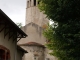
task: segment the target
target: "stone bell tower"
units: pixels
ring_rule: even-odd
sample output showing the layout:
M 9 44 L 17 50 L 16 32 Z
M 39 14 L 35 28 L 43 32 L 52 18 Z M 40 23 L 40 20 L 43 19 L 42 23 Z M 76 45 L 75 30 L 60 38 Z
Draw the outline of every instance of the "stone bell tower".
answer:
M 48 20 L 46 17 L 46 15 L 41 12 L 40 11 L 38 8 L 38 4 L 39 4 L 38 0 L 27 0 L 27 4 L 26 13 L 26 22 L 25 20 L 26 24 L 27 24 L 32 22 L 36 24 L 41 27 L 45 26 L 49 21 Z
M 40 11 L 38 8 L 38 4 L 39 4 L 38 0 L 27 0 L 27 5 L 26 12 L 26 16 L 25 25 L 22 29 L 24 32 L 28 34 L 28 37 L 24 39 L 22 39 L 19 41 L 20 43 L 31 42 L 36 42 L 44 45 L 45 41 L 46 43 L 46 38 L 44 37 L 42 33 L 43 33 L 43 29 L 45 29 L 46 28 L 48 23 L 49 23 L 49 21 L 46 17 L 46 15 L 41 12 Z M 23 42 L 23 40 L 24 40 L 24 41 Z
M 20 40 L 18 43 L 21 47 L 28 51 L 28 53 L 23 56 L 23 59 L 26 60 L 56 60 L 55 57 L 49 55 L 49 51 L 50 52 L 45 46 L 45 44 L 47 40 L 43 35 L 44 34 L 42 34 L 44 29 L 47 27 L 47 23 L 49 23 L 49 21 L 46 17 L 46 15 L 39 11 L 41 10 L 38 9 L 38 4 L 40 3 L 36 0 L 27 0 L 26 16 L 25 24 L 26 24 L 23 28 L 22 26 L 22 30 L 26 33 L 27 33 L 28 36 L 25 38 Z

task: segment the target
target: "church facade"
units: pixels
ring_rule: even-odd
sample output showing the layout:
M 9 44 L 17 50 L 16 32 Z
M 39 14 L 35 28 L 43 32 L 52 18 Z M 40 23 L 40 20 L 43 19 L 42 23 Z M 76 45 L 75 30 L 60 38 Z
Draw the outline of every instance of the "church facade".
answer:
M 47 40 L 43 35 L 43 30 L 48 26 L 46 25 L 50 22 L 49 21 L 46 17 L 46 15 L 39 11 L 41 10 L 38 9 L 38 4 L 40 3 L 36 0 L 27 0 L 26 16 L 25 24 L 26 24 L 23 28 L 22 26 L 22 30 L 29 35 L 28 36 L 28 37 L 24 39 L 21 39 L 18 43 L 21 47 L 28 51 L 28 53 L 24 55 L 23 59 L 24 57 L 24 60 L 57 60 L 57 58 L 56 58 L 53 56 L 52 56 L 48 53 L 52 52 L 46 48 L 45 45 L 45 44 Z

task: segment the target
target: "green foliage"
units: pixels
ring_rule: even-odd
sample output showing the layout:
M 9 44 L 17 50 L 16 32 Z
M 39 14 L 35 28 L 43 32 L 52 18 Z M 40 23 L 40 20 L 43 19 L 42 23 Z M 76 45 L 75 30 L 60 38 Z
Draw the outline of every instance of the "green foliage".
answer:
M 16 25 L 20 28 L 22 28 L 22 23 L 16 23 Z
M 55 27 L 54 28 L 55 24 L 53 26 L 49 26 L 44 32 L 44 34 L 49 41 L 50 43 L 47 44 L 47 47 L 52 50 L 54 51 L 51 53 L 51 54 L 57 57 L 58 57 L 59 60 L 80 60 L 80 0 L 39 0 L 40 2 L 39 7 L 41 10 L 42 11 L 47 15 L 47 17 L 58 23 L 57 25 L 59 26 Z

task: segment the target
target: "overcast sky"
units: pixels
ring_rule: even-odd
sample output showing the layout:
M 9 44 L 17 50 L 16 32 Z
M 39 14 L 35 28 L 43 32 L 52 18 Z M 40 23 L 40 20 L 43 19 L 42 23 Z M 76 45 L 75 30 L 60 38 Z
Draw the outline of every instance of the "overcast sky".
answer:
M 25 18 L 26 12 L 25 14 L 26 10 L 26 0 L 0 0 L 0 9 L 2 9 L 11 19 L 12 20 L 16 23 L 18 23 L 18 22 L 23 24 L 24 26 L 25 22 Z

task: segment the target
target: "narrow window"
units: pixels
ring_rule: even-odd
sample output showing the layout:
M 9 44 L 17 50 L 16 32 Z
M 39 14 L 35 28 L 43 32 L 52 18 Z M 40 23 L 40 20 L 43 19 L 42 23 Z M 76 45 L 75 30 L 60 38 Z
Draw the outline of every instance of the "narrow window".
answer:
M 36 0 L 34 0 L 34 6 L 36 6 Z
M 27 9 L 29 6 L 29 1 L 27 1 Z
M 39 0 L 38 3 L 39 5 Z

